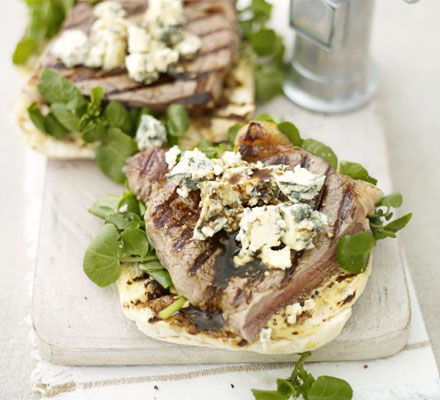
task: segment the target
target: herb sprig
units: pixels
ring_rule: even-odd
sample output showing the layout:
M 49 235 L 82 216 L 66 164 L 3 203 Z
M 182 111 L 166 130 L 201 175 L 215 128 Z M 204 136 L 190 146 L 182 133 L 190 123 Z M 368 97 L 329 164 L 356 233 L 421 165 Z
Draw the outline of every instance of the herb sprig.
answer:
M 28 115 L 36 127 L 43 133 L 59 140 L 65 139 L 69 134 L 78 132 L 86 143 L 98 143 L 96 154 L 96 162 L 103 173 L 117 183 L 124 182 L 125 176 L 122 170 L 125 165 L 127 158 L 137 152 L 138 148 L 134 137 L 143 114 L 152 114 L 151 110 L 143 108 L 129 110 L 121 103 L 117 101 L 111 101 L 107 104 L 103 105 L 104 91 L 101 87 L 94 87 L 91 91 L 89 98 L 85 97 L 73 83 L 56 72 L 45 68 L 41 75 L 38 91 L 50 109 L 45 115 L 35 102 L 28 107 Z M 188 129 L 189 119 L 186 109 L 182 105 L 174 104 L 168 107 L 165 118 L 164 123 L 168 131 L 168 137 L 170 142 L 182 135 Z
M 268 101 L 282 93 L 284 77 L 284 58 L 285 48 L 282 36 L 278 35 L 274 30 L 267 27 L 267 24 L 271 17 L 273 5 L 265 0 L 252 0 L 249 6 L 239 10 L 238 9 L 239 21 L 242 33 L 243 39 L 248 45 L 243 52 L 251 59 L 254 66 L 254 70 L 256 90 L 256 97 L 258 102 L 264 102 Z
M 305 370 L 304 366 L 305 360 L 312 354 L 308 352 L 300 354 L 300 359 L 296 362 L 290 377 L 283 379 L 277 379 L 277 390 L 264 390 L 252 389 L 255 400 L 282 400 L 303 398 L 305 400 L 351 400 L 353 396 L 353 391 L 349 383 L 342 379 L 329 376 L 320 376 L 315 379 L 312 374 Z

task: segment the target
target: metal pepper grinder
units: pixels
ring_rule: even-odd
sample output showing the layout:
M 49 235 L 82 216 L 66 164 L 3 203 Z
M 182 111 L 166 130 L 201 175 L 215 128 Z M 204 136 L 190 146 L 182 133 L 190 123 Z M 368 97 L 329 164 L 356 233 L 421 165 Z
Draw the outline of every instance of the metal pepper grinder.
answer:
M 375 0 L 291 0 L 290 7 L 290 25 L 297 33 L 293 55 L 284 87 L 284 91 L 287 97 L 297 104 L 312 111 L 327 113 L 341 113 L 350 111 L 360 107 L 369 101 L 377 91 L 378 83 L 377 75 L 370 61 L 369 52 L 369 46 L 374 4 Z M 414 3 L 419 0 L 404 0 L 409 3 Z

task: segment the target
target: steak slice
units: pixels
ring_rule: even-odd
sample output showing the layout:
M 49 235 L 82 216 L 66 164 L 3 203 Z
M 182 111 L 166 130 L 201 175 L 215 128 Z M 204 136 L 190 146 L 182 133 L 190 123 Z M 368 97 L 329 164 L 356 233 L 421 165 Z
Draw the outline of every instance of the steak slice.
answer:
M 91 89 L 96 86 L 101 86 L 105 91 L 105 100 L 117 100 L 134 107 L 145 107 L 162 112 L 170 103 L 181 103 L 194 112 L 214 108 L 222 102 L 222 91 L 224 78 L 238 56 L 239 36 L 234 4 L 233 0 L 184 0 L 185 12 L 188 21 L 185 29 L 199 36 L 202 42 L 200 50 L 192 59 L 180 62 L 181 72 L 174 75 L 164 75 L 157 81 L 149 85 L 136 82 L 129 77 L 125 68 L 108 71 L 81 66 L 68 68 L 59 60 L 50 53 L 50 46 L 43 57 L 41 67 L 55 70 L 77 85 L 84 95 L 89 95 Z M 59 34 L 68 29 L 78 29 L 89 32 L 94 21 L 93 8 L 89 3 L 81 2 L 75 5 L 67 17 Z M 148 6 L 146 0 L 118 0 L 127 11 L 128 19 L 139 22 Z M 39 77 L 40 70 L 36 73 Z
M 336 245 L 342 236 L 370 229 L 366 217 L 382 194 L 375 186 L 337 174 L 326 162 L 302 149 L 292 147 L 286 137 L 278 131 L 275 124 L 253 122 L 243 129 L 237 137 L 237 148 L 247 161 L 261 160 L 266 165 L 285 164 L 292 168 L 298 165 L 308 168 L 311 172 L 325 174 L 327 178 L 314 207 L 328 216 L 329 225 L 320 230 L 314 241 L 316 248 L 296 253 L 290 269 L 284 271 L 266 269 L 261 263 L 255 262 L 244 267 L 235 268 L 232 259 L 237 247 L 234 237 L 221 232 L 204 241 L 191 240 L 194 228 L 199 216 L 200 193 L 193 191 L 187 199 L 178 196 L 175 183 L 166 180 L 167 167 L 164 158 L 165 151 L 157 149 L 138 154 L 129 161 L 126 171 L 130 189 L 147 204 L 146 225 L 149 236 L 163 265 L 170 273 L 176 289 L 187 298 L 193 306 L 209 311 L 221 311 L 229 326 L 239 335 L 249 342 L 254 342 L 270 317 L 282 307 L 305 298 L 325 280 L 342 272 L 335 258 Z M 150 167 L 155 159 L 154 169 Z

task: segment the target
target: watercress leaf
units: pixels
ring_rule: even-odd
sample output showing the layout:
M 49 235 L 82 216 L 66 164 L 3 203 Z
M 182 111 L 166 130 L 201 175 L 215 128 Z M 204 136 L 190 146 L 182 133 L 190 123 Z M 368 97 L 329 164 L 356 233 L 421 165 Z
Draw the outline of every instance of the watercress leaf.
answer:
M 83 269 L 86 274 L 93 282 L 99 286 L 104 287 L 109 285 L 117 280 L 121 274 L 122 270 L 119 260 L 121 253 L 118 230 L 111 224 L 104 225 L 93 239 L 88 248 L 85 254 L 83 262 Z
M 198 143 L 197 148 L 205 154 L 209 158 L 218 158 L 225 150 L 225 144 L 221 143 L 215 146 L 208 140 L 208 139 L 204 138 Z
M 351 400 L 353 396 L 353 391 L 350 385 L 345 380 L 333 377 L 327 376 L 321 376 L 316 379 L 311 386 L 307 393 L 309 400 Z
M 119 128 L 125 133 L 130 133 L 132 129 L 132 123 L 129 112 L 125 106 L 121 103 L 117 101 L 110 101 L 106 108 L 104 112 L 104 116 L 108 121 L 110 126 L 114 128 Z
M 139 207 L 139 214 L 142 218 L 145 214 L 146 210 L 146 206 L 142 201 L 138 201 Z
M 257 121 L 261 121 L 272 122 L 277 123 L 278 122 L 271 114 L 267 113 L 260 113 L 256 118 Z
M 245 20 L 241 20 L 240 19 L 239 24 L 242 34 L 242 36 L 246 39 L 248 39 L 250 34 L 251 34 L 253 26 L 253 19 L 249 19 Z
M 125 176 L 122 170 L 125 165 L 127 158 L 132 155 L 137 151 L 137 143 L 130 137 L 117 128 L 113 128 L 108 130 L 103 142 L 97 149 L 96 156 L 97 163 L 102 172 L 117 183 L 123 183 L 125 179 Z
M 254 19 L 259 22 L 264 24 L 266 22 L 270 19 L 272 12 L 272 4 L 271 4 L 265 0 L 253 0 L 248 8 L 248 9 L 253 15 Z
M 402 197 L 401 193 L 392 193 L 392 194 L 382 197 L 380 201 L 375 205 L 378 207 L 382 207 L 380 206 L 398 208 L 402 205 L 403 201 L 403 197 Z
M 153 279 L 165 289 L 167 289 L 174 285 L 173 284 L 170 275 L 167 270 L 163 269 L 161 270 L 152 270 L 148 271 L 148 273 L 151 277 Z
M 38 43 L 35 39 L 28 37 L 23 37 L 18 43 L 13 54 L 13 63 L 16 65 L 24 65 L 31 55 L 36 51 L 38 47 Z
M 90 98 L 90 100 L 87 106 L 87 115 L 92 118 L 96 118 L 100 116 L 101 114 L 101 107 L 103 98 L 105 93 L 103 88 L 98 86 L 91 89 Z
M 41 75 L 40 82 L 37 87 L 39 92 L 48 104 L 60 103 L 69 104 L 67 103 L 75 104 L 78 108 L 88 103 L 87 101 L 76 86 L 68 80 L 56 72 L 48 69 L 44 69 Z
M 118 212 L 118 205 L 120 201 L 120 196 L 114 195 L 107 195 L 97 201 L 94 205 L 88 209 L 89 213 L 98 217 L 104 219 L 110 215 Z
M 164 269 L 164 268 L 158 259 L 155 255 L 151 257 L 151 260 L 146 261 L 139 265 L 139 268 L 147 272 L 155 271 L 159 271 Z
M 301 385 L 297 388 L 297 395 L 302 393 L 303 399 L 308 400 L 308 392 L 310 388 L 315 381 L 313 375 L 303 369 L 298 372 L 298 376 L 300 377 L 302 381 Z
M 46 131 L 51 135 L 60 140 L 65 138 L 69 133 L 69 131 L 62 125 L 60 123 L 52 112 L 48 112 L 50 113 L 45 117 L 45 123 Z
M 242 127 L 243 125 L 238 123 L 233 125 L 228 129 L 228 140 L 232 148 L 234 149 L 236 136 L 238 132 Z
M 345 235 L 339 240 L 336 251 L 337 259 L 343 269 L 356 274 L 364 271 L 368 264 L 370 254 L 375 245 L 375 238 L 369 233 L 365 232 L 361 232 L 353 235 Z
M 171 278 L 167 270 L 166 271 L 157 259 L 145 263 L 139 264 L 139 268 L 149 274 L 149 276 L 162 286 L 163 288 L 167 289 L 173 285 Z
M 303 142 L 298 129 L 293 123 L 289 122 L 283 122 L 279 124 L 278 123 L 278 128 L 283 134 L 287 136 L 291 143 L 295 146 L 301 146 Z
M 79 131 L 80 120 L 79 119 L 74 112 L 71 111 L 66 104 L 60 103 L 55 103 L 51 105 L 51 110 L 59 122 L 70 132 L 75 132 Z
M 137 256 L 142 257 L 148 254 L 149 248 L 149 243 L 145 231 L 137 228 L 130 228 L 125 230 L 121 234 L 121 238 L 123 242 L 124 246 L 123 250 L 125 254 L 132 256 Z
M 277 379 L 277 391 L 281 394 L 289 397 L 295 395 L 295 389 L 291 382 L 287 379 Z
M 46 120 L 45 116 L 41 113 L 40 109 L 36 103 L 32 103 L 27 109 L 28 115 L 30 119 L 37 129 L 43 133 L 44 133 L 48 134 L 47 129 L 46 131 L 45 120 Z
M 338 160 L 336 155 L 331 148 L 320 142 L 316 140 L 312 139 L 304 139 L 302 145 L 303 148 L 313 154 L 325 160 L 336 170 L 338 164 Z
M 396 234 L 394 232 L 387 230 L 382 227 L 378 227 L 380 228 L 373 228 L 373 234 L 376 241 L 379 240 L 384 239 L 388 237 L 392 238 L 396 238 Z
M 185 133 L 189 127 L 189 118 L 188 113 L 184 106 L 180 104 L 172 104 L 167 108 L 166 113 L 166 124 L 168 132 L 171 136 L 179 137 Z
M 412 217 L 412 213 L 408 213 L 396 219 L 384 226 L 384 229 L 391 232 L 395 233 L 402 229 L 408 224 Z
M 270 29 L 262 29 L 256 32 L 252 32 L 249 36 L 250 43 L 252 47 L 258 56 L 266 56 L 270 55 L 274 53 L 275 47 L 277 40 L 277 36 L 274 30 Z
M 142 221 L 138 215 L 134 213 L 130 212 L 118 212 L 113 214 L 107 215 L 105 218 L 106 223 L 112 224 L 119 230 L 124 230 L 132 228 L 140 228 L 142 225 Z
M 369 175 L 368 171 L 360 164 L 346 161 L 341 161 L 339 165 L 339 173 L 349 176 L 356 180 L 362 180 L 370 183 L 376 186 L 377 180 Z
M 81 119 L 80 124 L 80 129 L 82 133 L 82 139 L 87 143 L 92 143 L 97 141 L 101 141 L 105 138 L 107 131 L 106 121 L 101 118 L 94 119 L 90 119 L 85 115 L 86 119 Z
M 254 396 L 255 400 L 284 400 L 288 399 L 287 395 L 282 394 L 278 391 L 264 390 L 251 389 L 252 392 Z
M 255 75 L 256 93 L 257 101 L 261 103 L 266 102 L 277 96 L 282 93 L 284 77 L 283 69 L 282 71 L 277 64 L 273 63 L 271 64 L 260 64 L 255 66 Z
M 132 192 L 125 192 L 120 199 L 118 206 L 118 210 L 121 212 L 132 212 L 137 214 L 140 216 L 142 216 L 140 212 L 140 203 Z

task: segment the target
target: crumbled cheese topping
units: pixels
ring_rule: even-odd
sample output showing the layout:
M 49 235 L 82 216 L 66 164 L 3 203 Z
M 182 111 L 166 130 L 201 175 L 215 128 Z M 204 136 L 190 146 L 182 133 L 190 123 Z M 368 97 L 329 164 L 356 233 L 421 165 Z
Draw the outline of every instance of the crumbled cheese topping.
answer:
M 239 225 L 240 229 L 236 239 L 241 242 L 241 250 L 234 260 L 237 265 L 245 265 L 257 258 L 261 259 L 266 266 L 281 269 L 291 268 L 292 263 L 290 250 L 298 251 L 313 248 L 313 239 L 316 235 L 318 229 L 327 223 L 325 215 L 312 209 L 308 204 L 287 204 L 283 203 L 273 206 L 265 206 L 245 209 Z
M 177 164 L 177 160 L 181 152 L 178 146 L 175 145 L 172 147 L 166 152 L 165 157 L 168 168 L 170 170 Z
M 275 179 L 278 186 L 284 195 L 285 194 L 293 203 L 307 202 L 313 200 L 319 193 L 325 181 L 325 175 L 317 175 L 310 172 L 306 169 L 301 167 L 298 164 L 293 171 L 289 170 L 279 172 L 274 174 Z
M 176 71 L 178 60 L 192 57 L 201 48 L 201 41 L 198 36 L 184 30 L 184 25 L 186 21 L 182 0 L 150 0 L 149 5 L 142 21 L 142 27 L 127 19 L 127 13 L 119 3 L 114 1 L 105 1 L 97 4 L 94 9 L 94 14 L 97 18 L 92 27 L 89 38 L 84 32 L 77 30 L 68 30 L 63 33 L 52 48 L 52 54 L 58 58 L 68 67 L 83 65 L 93 68 L 101 68 L 109 70 L 126 67 L 130 77 L 137 82 L 149 84 L 157 80 L 161 74 Z
M 167 140 L 167 134 L 166 129 L 162 122 L 150 115 L 149 114 L 142 115 L 140 123 L 136 133 L 135 139 L 138 144 L 138 148 L 142 151 L 150 148 L 157 147 L 162 147 Z
M 177 149 L 173 148 L 166 154 L 167 164 L 169 159 L 170 171 L 167 176 L 178 184 L 177 194 L 186 198 L 191 190 L 199 190 L 201 198 L 199 206 L 200 215 L 194 230 L 193 240 L 205 240 L 221 230 L 229 232 L 239 231 L 235 239 L 241 243 L 241 250 L 234 258 L 234 263 L 238 266 L 243 266 L 257 259 L 269 268 L 286 269 L 292 266 L 292 250 L 296 252 L 313 248 L 313 241 L 319 229 L 327 224 L 327 218 L 323 213 L 313 210 L 312 203 L 321 190 L 325 180 L 325 175 L 317 175 L 297 165 L 292 172 L 286 165 L 265 166 L 260 162 L 253 164 L 242 160 L 239 153 L 225 152 L 221 159 L 209 159 L 200 150 L 186 151 L 177 164 Z
M 88 55 L 88 36 L 81 30 L 71 29 L 63 32 L 59 39 L 55 43 L 51 51 L 57 58 L 61 59 L 66 67 L 71 68 L 85 63 Z

